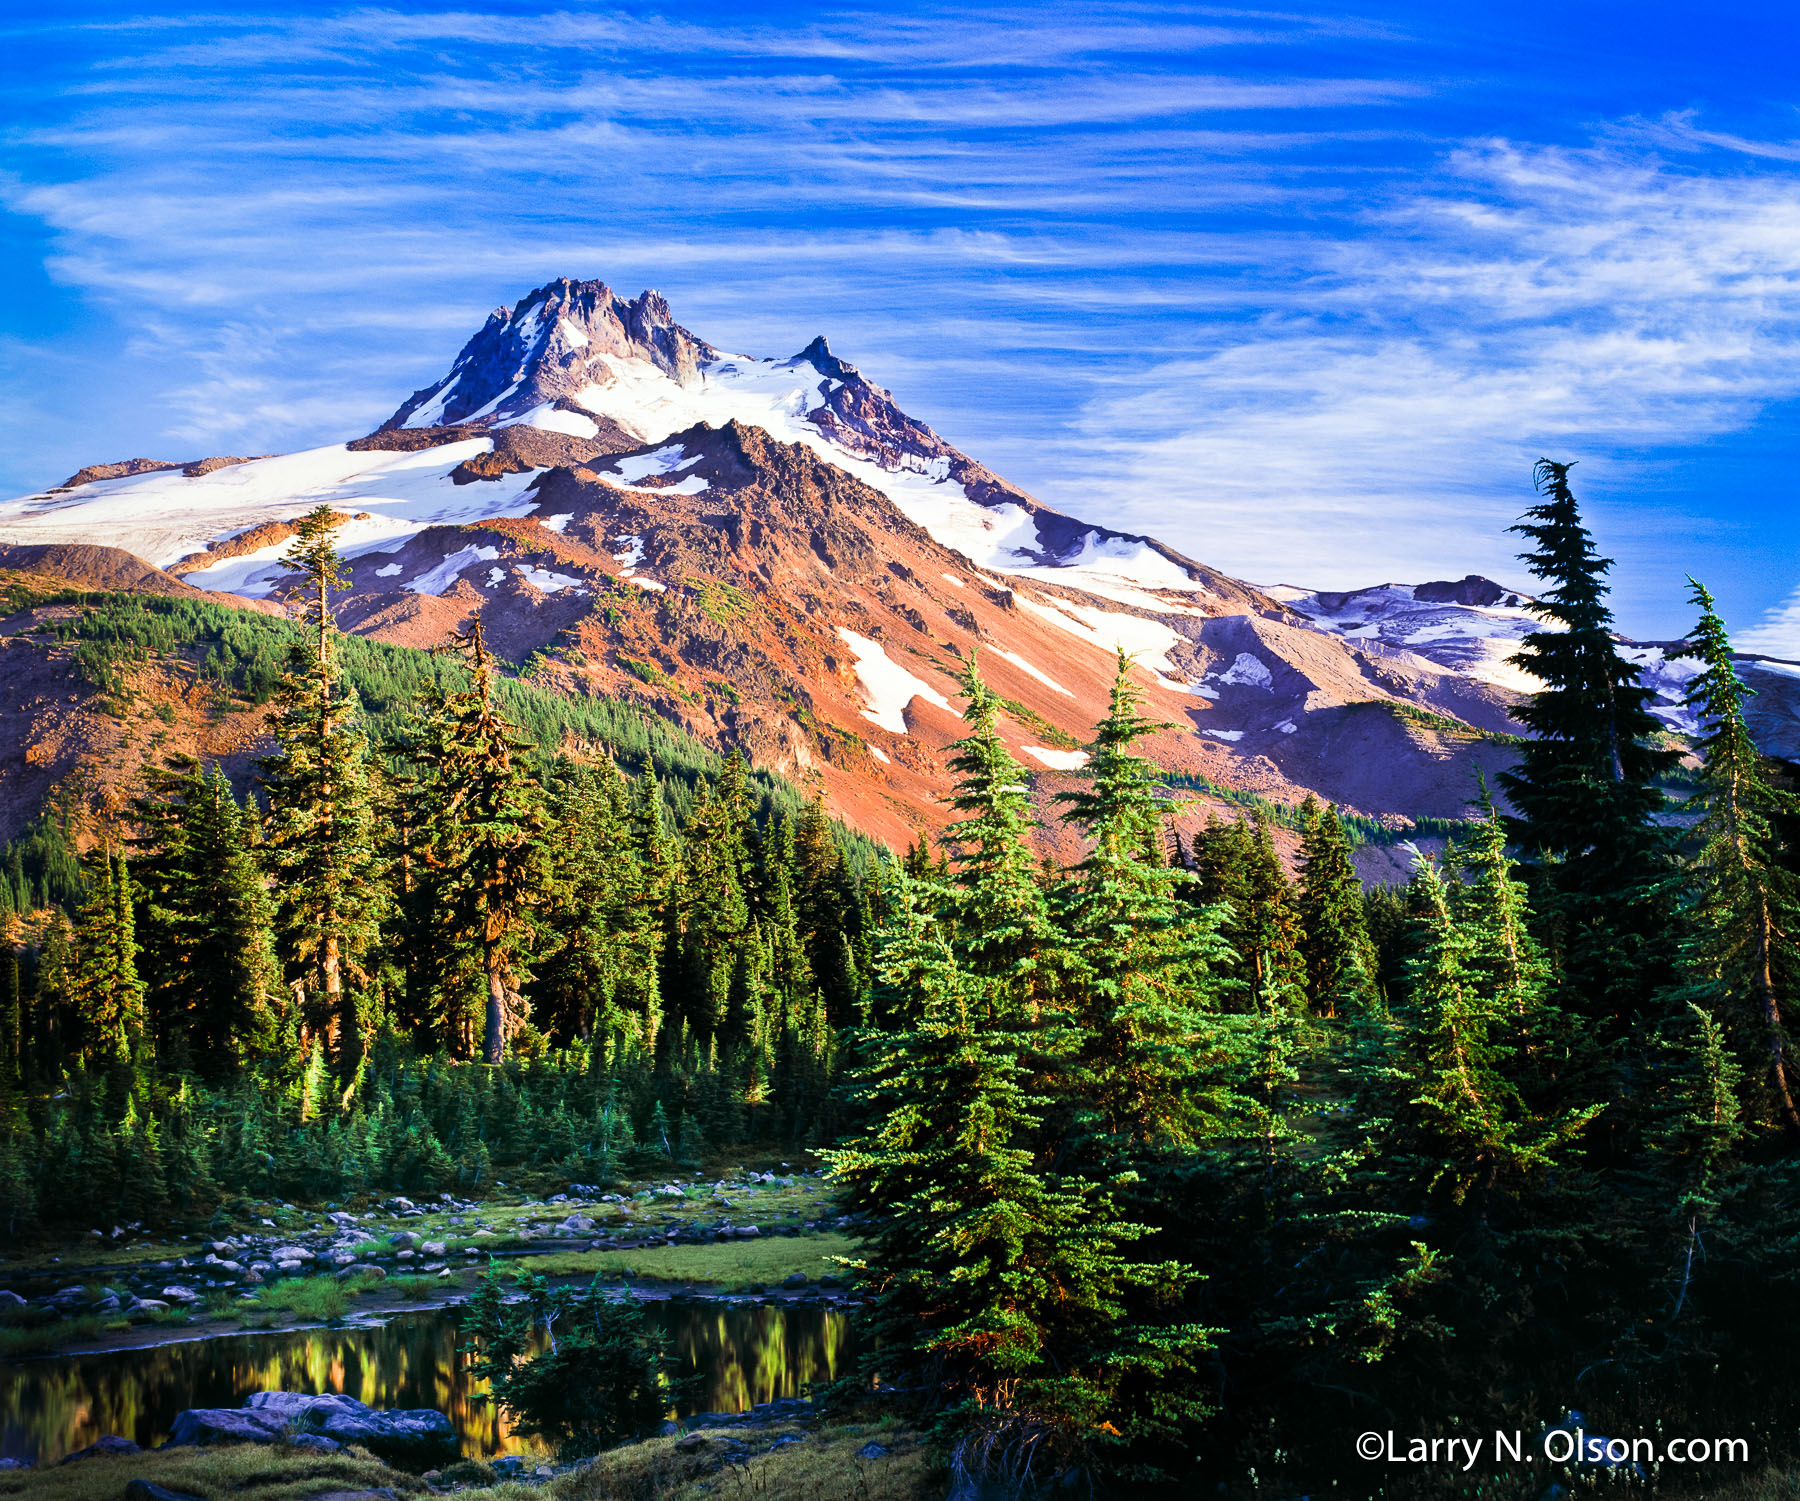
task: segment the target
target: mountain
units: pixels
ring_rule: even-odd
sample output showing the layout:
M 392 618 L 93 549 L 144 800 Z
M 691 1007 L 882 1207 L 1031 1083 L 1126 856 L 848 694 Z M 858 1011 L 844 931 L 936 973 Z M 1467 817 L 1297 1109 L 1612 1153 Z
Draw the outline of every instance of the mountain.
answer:
M 1481 579 L 1333 595 L 1244 584 L 1149 538 L 1078 519 L 1046 505 L 957 449 L 816 339 L 786 360 L 729 354 L 680 326 L 654 291 L 626 301 L 600 282 L 563 279 L 491 314 L 436 383 L 411 394 L 373 434 L 324 449 L 247 460 L 133 461 L 84 469 L 58 488 L 0 504 L 0 540 L 21 547 L 117 548 L 182 585 L 276 609 L 294 517 L 322 503 L 334 508 L 354 587 L 340 607 L 346 628 L 402 645 L 432 646 L 480 609 L 494 644 L 543 686 L 636 700 L 717 745 L 742 744 L 760 763 L 820 786 L 845 819 L 896 843 L 944 822 L 945 749 L 958 733 L 955 674 L 971 654 L 1010 703 L 1008 737 L 1046 800 L 1080 763 L 1121 649 L 1133 654 L 1154 712 L 1169 723 L 1153 750 L 1214 806 L 1218 789 L 1293 803 L 1310 790 L 1391 825 L 1465 812 L 1478 768 L 1491 771 L 1510 757 L 1508 707 L 1527 685 L 1501 660 L 1530 623 L 1523 597 Z

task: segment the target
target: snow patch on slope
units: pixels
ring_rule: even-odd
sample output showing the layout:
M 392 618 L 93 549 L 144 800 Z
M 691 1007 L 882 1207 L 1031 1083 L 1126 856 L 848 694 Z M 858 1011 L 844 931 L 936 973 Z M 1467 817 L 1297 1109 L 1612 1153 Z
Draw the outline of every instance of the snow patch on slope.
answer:
M 580 413 L 557 409 L 552 404 L 542 404 L 525 414 L 516 425 L 528 425 L 538 429 L 586 439 L 593 439 L 598 433 L 598 424 L 591 418 Z
M 1088 759 L 1087 753 L 1079 750 L 1060 750 L 1027 745 L 1020 748 L 1024 753 L 1030 755 L 1049 768 L 1060 770 L 1077 770 L 1084 766 Z
M 1071 698 L 1076 697 L 1073 693 L 1020 655 L 1004 649 L 994 648 L 994 654 L 1014 665 L 1055 691 Z
M 889 657 L 879 642 L 839 627 L 836 632 L 856 656 L 855 672 L 868 704 L 862 715 L 881 727 L 899 734 L 908 734 L 904 711 L 915 697 L 923 697 L 949 712 L 952 707 L 946 697 Z
M 1062 599 L 1036 599 L 1021 593 L 1015 596 L 1017 605 L 1062 630 L 1108 653 L 1122 650 L 1161 677 L 1176 672 L 1166 655 L 1182 638 L 1163 622 L 1103 610 Z
M 439 597 L 453 585 L 462 571 L 478 562 L 496 560 L 499 556 L 498 548 L 469 545 L 446 557 L 441 564 L 401 586 L 411 592 Z

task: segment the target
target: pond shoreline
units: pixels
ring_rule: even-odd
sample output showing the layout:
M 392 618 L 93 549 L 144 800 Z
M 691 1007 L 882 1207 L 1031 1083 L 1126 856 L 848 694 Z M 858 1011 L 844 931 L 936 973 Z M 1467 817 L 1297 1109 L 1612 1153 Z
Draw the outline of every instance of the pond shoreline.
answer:
M 149 1324 L 105 1335 L 104 1342 L 75 1340 L 24 1355 L 0 1357 L 0 1368 L 79 1357 L 130 1353 L 164 1346 L 243 1336 L 292 1334 L 316 1330 L 379 1329 L 395 1316 L 452 1309 L 466 1305 L 468 1292 L 460 1291 L 454 1295 L 423 1300 L 404 1299 L 368 1306 L 338 1321 L 308 1320 L 249 1328 L 228 1314 L 185 1325 Z M 841 1291 L 816 1288 L 770 1290 L 757 1293 L 736 1292 L 710 1285 L 641 1279 L 617 1284 L 618 1290 L 641 1303 L 697 1302 L 727 1307 L 816 1306 L 849 1313 L 861 1301 Z M 551 1285 L 573 1285 L 584 1281 L 580 1273 L 551 1275 Z
M 379 1409 L 436 1408 L 452 1417 L 461 1454 L 471 1459 L 518 1449 L 507 1418 L 492 1407 L 460 1347 L 463 1342 L 456 1301 L 379 1308 L 335 1324 L 314 1322 L 267 1329 L 239 1329 L 222 1320 L 171 1329 L 147 1329 L 139 1343 L 105 1342 L 0 1366 L 0 1454 L 46 1466 L 112 1432 L 149 1447 L 165 1439 L 177 1413 L 188 1408 L 238 1407 L 257 1390 L 343 1392 Z M 730 1413 L 801 1396 L 816 1382 L 834 1380 L 853 1358 L 854 1337 L 845 1308 L 807 1297 L 697 1296 L 684 1289 L 620 1289 L 621 1295 L 641 1297 L 649 1321 L 667 1337 L 679 1371 L 699 1383 L 680 1411 Z

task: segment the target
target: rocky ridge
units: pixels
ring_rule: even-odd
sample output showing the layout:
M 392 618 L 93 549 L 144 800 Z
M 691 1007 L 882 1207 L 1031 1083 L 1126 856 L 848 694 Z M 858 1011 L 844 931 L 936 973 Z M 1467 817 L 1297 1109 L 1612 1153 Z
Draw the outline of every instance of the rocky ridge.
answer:
M 622 299 L 602 283 L 561 279 L 493 313 L 438 383 L 414 393 L 377 432 L 347 445 L 194 475 L 163 469 L 0 504 L 0 537 L 40 548 L 75 535 L 136 552 L 146 576 L 272 607 L 285 588 L 280 553 L 297 515 L 322 501 L 335 509 L 354 587 L 340 607 L 348 628 L 402 645 L 433 646 L 479 611 L 497 648 L 546 687 L 626 698 L 827 793 L 833 812 L 896 844 L 943 823 L 947 744 L 958 734 L 956 676 L 973 654 L 1008 703 L 1006 732 L 1044 803 L 1081 763 L 1120 649 L 1131 655 L 1154 712 L 1170 724 L 1151 749 L 1200 796 L 1187 818 L 1205 816 L 1211 787 L 1292 803 L 1311 791 L 1399 829 L 1418 816 L 1457 818 L 1471 804 L 1475 778 L 1511 757 L 1509 706 L 1531 685 L 1504 661 L 1533 622 L 1524 595 L 1479 577 L 1331 594 L 1247 585 L 1149 539 L 1084 522 L 1036 501 L 915 420 L 819 338 L 785 361 L 727 354 L 676 323 L 657 293 Z M 1768 717 L 1794 719 L 1795 694 L 1782 685 Z

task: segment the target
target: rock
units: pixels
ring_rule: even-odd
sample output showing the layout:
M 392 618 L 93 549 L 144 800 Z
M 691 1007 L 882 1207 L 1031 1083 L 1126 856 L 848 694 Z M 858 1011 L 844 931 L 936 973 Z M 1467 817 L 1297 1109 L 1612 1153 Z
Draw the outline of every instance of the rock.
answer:
M 442 1241 L 431 1241 L 421 1243 L 418 1248 L 421 1254 L 428 1257 L 443 1257 L 446 1253 L 446 1243 Z
M 16 1310 L 26 1305 L 26 1299 L 17 1293 L 10 1290 L 0 1290 L 0 1310 Z
M 222 1257 L 229 1255 L 236 1248 L 228 1241 L 219 1240 L 210 1243 L 210 1250 L 216 1255 Z
M 191 1306 L 201 1301 L 200 1295 L 191 1288 L 178 1285 L 171 1285 L 161 1289 L 161 1297 L 169 1303 Z
M 0 1471 L 31 1469 L 30 1462 L 15 1458 L 0 1458 Z
M 147 1481 L 141 1478 L 133 1478 L 125 1488 L 125 1501 L 200 1501 L 200 1498 Z
M 803 1289 L 809 1285 L 809 1279 L 806 1273 L 796 1271 L 785 1278 L 781 1284 L 783 1288 L 791 1290 Z
M 403 1197 L 395 1197 L 387 1201 L 386 1207 L 403 1212 L 415 1208 L 414 1204 L 409 1200 Z
M 134 1322 L 146 1322 L 151 1314 L 168 1310 L 169 1303 L 156 1299 L 138 1299 L 127 1312 Z
M 678 1452 L 693 1453 L 709 1447 L 711 1441 L 704 1434 L 692 1433 L 677 1440 L 673 1447 Z
M 271 1443 L 291 1437 L 298 1446 L 319 1449 L 321 1440 L 331 1444 L 333 1453 L 339 1445 L 359 1444 L 386 1459 L 423 1462 L 454 1458 L 456 1446 L 455 1432 L 446 1414 L 433 1409 L 376 1410 L 345 1394 L 313 1394 L 267 1391 L 253 1394 L 241 1409 L 189 1409 L 176 1416 L 166 1447 L 233 1442 Z
M 337 1441 L 320 1434 L 303 1432 L 290 1435 L 288 1442 L 294 1448 L 303 1451 L 332 1454 L 345 1452 L 345 1446 Z
M 856 1457 L 862 1459 L 871 1459 L 887 1457 L 891 1450 L 876 1442 L 870 1441 L 856 1452 Z
M 142 1452 L 141 1448 L 135 1441 L 116 1435 L 105 1435 L 86 1447 L 67 1455 L 61 1463 L 65 1464 L 97 1457 L 138 1454 Z
M 220 1260 L 215 1266 L 218 1271 L 235 1276 L 241 1275 L 245 1269 L 236 1260 Z
M 286 1436 L 288 1426 L 285 1420 L 269 1415 L 238 1409 L 188 1409 L 177 1414 L 163 1448 L 233 1443 L 274 1443 Z
M 287 1262 L 301 1262 L 313 1260 L 315 1255 L 311 1250 L 294 1246 L 285 1246 L 272 1249 L 266 1253 L 270 1259 L 278 1263 Z
M 396 1253 L 396 1259 L 402 1261 L 409 1261 L 415 1259 L 417 1253 L 411 1250 L 401 1250 Z
M 414 1233 L 409 1231 L 398 1231 L 390 1239 L 392 1245 L 398 1250 L 408 1249 L 417 1245 L 419 1237 Z

